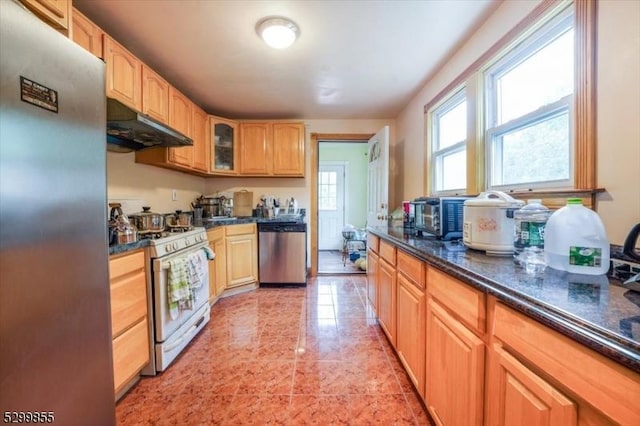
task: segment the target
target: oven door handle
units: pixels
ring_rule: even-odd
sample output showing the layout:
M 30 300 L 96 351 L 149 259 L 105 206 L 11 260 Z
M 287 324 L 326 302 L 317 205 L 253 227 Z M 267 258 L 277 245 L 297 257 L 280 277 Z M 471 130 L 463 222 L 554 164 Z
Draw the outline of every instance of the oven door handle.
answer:
M 164 353 L 165 352 L 169 352 L 181 345 L 185 338 L 188 338 L 193 332 L 197 330 L 197 329 L 205 319 L 206 318 L 202 317 L 192 326 L 175 342 L 170 345 L 163 348 Z
M 161 270 L 166 270 L 170 269 L 170 263 L 167 261 L 161 263 Z M 209 261 L 214 260 L 212 259 L 206 259 Z M 215 253 L 214 256 L 215 258 Z

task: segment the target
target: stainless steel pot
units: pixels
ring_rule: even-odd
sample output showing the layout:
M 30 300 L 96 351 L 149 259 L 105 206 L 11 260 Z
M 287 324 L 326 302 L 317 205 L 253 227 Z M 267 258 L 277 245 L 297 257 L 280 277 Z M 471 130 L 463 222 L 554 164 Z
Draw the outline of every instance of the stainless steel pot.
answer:
M 226 198 L 227 197 L 222 196 L 218 197 L 202 197 L 198 200 L 200 205 L 203 209 L 203 218 L 211 218 L 224 215 L 224 208 L 223 203 Z
M 192 223 L 192 216 L 190 212 L 182 212 L 181 210 L 177 210 L 175 214 L 171 214 L 166 216 L 167 226 L 172 227 L 190 227 Z
M 143 207 L 143 211 L 139 213 L 134 214 L 130 216 L 130 219 L 137 229 L 138 233 L 153 233 L 160 232 L 164 231 L 165 227 L 165 217 L 160 214 L 151 212 L 149 207 Z

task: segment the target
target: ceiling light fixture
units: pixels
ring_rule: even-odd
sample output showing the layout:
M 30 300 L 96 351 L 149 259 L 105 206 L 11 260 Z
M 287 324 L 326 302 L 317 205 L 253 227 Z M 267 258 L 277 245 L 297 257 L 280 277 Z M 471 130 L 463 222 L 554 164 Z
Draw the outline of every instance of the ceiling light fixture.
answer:
M 283 17 L 270 17 L 259 21 L 256 27 L 256 31 L 265 42 L 268 45 L 273 48 L 282 49 L 289 47 L 294 43 L 300 32 L 298 27 L 295 23 L 288 19 Z

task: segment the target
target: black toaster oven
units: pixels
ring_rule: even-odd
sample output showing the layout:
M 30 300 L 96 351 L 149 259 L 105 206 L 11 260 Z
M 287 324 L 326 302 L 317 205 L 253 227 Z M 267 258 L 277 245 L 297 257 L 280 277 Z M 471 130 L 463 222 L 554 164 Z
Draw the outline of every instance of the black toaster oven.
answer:
M 471 197 L 422 197 L 414 200 L 411 204 L 413 204 L 415 217 L 414 228 L 420 233 L 427 233 L 435 236 L 440 239 L 447 240 L 462 238 L 464 201 Z

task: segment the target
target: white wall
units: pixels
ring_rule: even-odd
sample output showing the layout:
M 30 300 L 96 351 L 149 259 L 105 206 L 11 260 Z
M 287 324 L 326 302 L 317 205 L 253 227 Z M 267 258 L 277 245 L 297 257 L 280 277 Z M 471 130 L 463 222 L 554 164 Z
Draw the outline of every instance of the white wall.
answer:
M 597 70 L 598 76 L 597 131 L 598 137 L 597 166 L 597 176 L 598 186 L 606 188 L 607 192 L 598 196 L 597 210 L 604 222 L 610 239 L 614 244 L 622 244 L 624 237 L 635 223 L 640 223 L 640 1 L 608 0 L 599 2 L 598 23 L 598 57 Z
M 175 210 L 191 210 L 190 203 L 203 193 L 205 185 L 205 179 L 180 172 L 142 164 L 135 163 L 135 153 L 119 153 L 107 152 L 107 166 L 108 200 L 126 200 L 123 204 L 124 213 L 131 213 L 140 211 L 141 206 L 150 206 L 155 213 L 169 213 Z M 172 200 L 172 190 L 176 190 L 177 200 Z
M 598 99 L 597 103 L 598 153 L 597 166 L 598 186 L 606 188 L 607 192 L 598 196 L 597 209 L 604 222 L 611 242 L 620 245 L 633 224 L 640 221 L 640 60 L 640 2 L 623 0 L 599 1 L 598 44 Z M 402 175 L 393 183 L 395 191 L 407 199 L 426 194 L 425 179 L 412 178 L 418 170 L 425 170 L 425 135 L 424 106 L 541 2 L 537 1 L 506 1 L 488 18 L 484 24 L 445 64 L 411 101 L 397 119 L 396 138 L 401 149 L 396 160 L 401 165 Z

